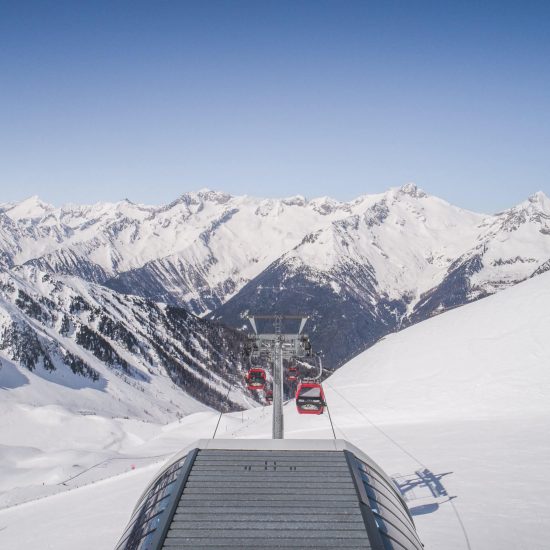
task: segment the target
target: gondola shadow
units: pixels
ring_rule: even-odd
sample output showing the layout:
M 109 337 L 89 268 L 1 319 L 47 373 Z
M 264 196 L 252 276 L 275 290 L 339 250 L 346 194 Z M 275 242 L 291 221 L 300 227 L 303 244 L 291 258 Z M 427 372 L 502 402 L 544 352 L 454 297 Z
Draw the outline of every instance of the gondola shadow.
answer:
M 437 511 L 439 507 L 439 503 L 430 503 L 432 504 L 427 504 L 411 507 L 408 509 L 413 517 L 416 516 L 428 514 Z
M 425 468 L 416 471 L 412 474 L 404 475 L 396 474 L 391 478 L 406 502 L 412 516 L 424 515 L 437 511 L 441 503 L 456 498 L 449 495 L 441 480 L 445 476 L 452 474 L 454 472 L 445 472 L 440 474 L 436 474 Z

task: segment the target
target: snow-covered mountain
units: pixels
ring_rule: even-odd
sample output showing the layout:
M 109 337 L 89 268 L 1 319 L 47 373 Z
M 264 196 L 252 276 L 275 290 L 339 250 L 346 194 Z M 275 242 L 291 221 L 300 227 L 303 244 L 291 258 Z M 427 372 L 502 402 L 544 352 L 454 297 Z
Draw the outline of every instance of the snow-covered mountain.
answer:
M 391 335 L 351 361 L 323 383 L 331 416 L 298 415 L 293 401 L 285 406 L 285 439 L 333 438 L 332 423 L 337 437 L 348 440 L 373 458 L 400 486 L 426 549 L 547 550 L 550 525 L 549 482 L 547 472 L 550 453 L 548 422 L 550 410 L 550 272 L 482 300 L 448 312 Z M 0 402 L 3 421 L 0 426 L 0 507 L 0 548 L 113 549 L 139 497 L 167 459 L 200 438 L 211 438 L 220 417 L 212 411 L 194 414 L 169 425 L 71 415 L 61 408 L 6 407 Z M 224 414 L 219 424 L 218 438 L 267 438 L 271 432 L 271 407 L 256 407 L 241 413 Z M 89 529 L 91 517 L 101 529 Z
M 128 201 L 83 206 L 69 205 L 56 209 L 33 197 L 21 203 L 5 207 L 0 214 L 0 247 L 4 253 L 4 265 L 19 265 L 27 263 L 59 273 L 76 275 L 95 282 L 103 283 L 109 280 L 113 288 L 140 293 L 147 297 L 184 305 L 197 314 L 204 313 L 219 305 L 282 254 L 297 244 L 311 228 L 321 226 L 332 220 L 341 218 L 362 207 L 363 199 L 349 204 L 325 199 L 305 200 L 302 196 L 279 200 L 233 197 L 224 193 L 204 190 L 184 195 L 169 205 L 158 207 L 136 205 Z
M 193 412 L 207 409 L 206 405 L 223 410 L 240 408 L 253 402 L 243 386 L 241 355 L 243 338 L 239 333 L 198 318 L 181 308 L 154 303 L 139 297 L 122 295 L 106 288 L 72 277 L 54 276 L 29 266 L 0 271 L 0 389 L 4 390 L 2 400 L 37 405 L 59 404 L 71 411 L 166 422 Z
M 540 192 L 515 208 L 493 216 L 475 214 L 455 207 L 444 201 L 426 194 L 413 185 L 393 190 L 380 197 L 360 215 L 352 215 L 306 235 L 299 245 L 279 258 L 212 315 L 234 326 L 241 326 L 243 311 L 309 313 L 313 319 L 313 342 L 323 349 L 330 365 L 340 364 L 388 333 L 446 310 L 469 302 L 526 279 L 542 269 L 550 255 L 550 200 Z
M 477 298 L 489 295 L 545 271 L 550 259 L 550 199 L 542 193 L 538 192 L 520 205 L 493 216 L 487 217 L 479 227 L 479 231 L 474 244 L 466 253 L 456 259 L 447 270 L 441 282 L 424 294 L 415 306 L 412 319 L 421 319 L 436 312 L 460 305 Z
M 539 192 L 522 204 L 493 216 L 466 211 L 427 194 L 412 183 L 377 195 L 365 195 L 347 203 L 325 198 L 308 200 L 299 196 L 283 199 L 263 199 L 204 190 L 186 194 L 168 205 L 159 207 L 137 205 L 127 201 L 86 206 L 68 205 L 58 209 L 43 203 L 36 197 L 0 207 L 0 264 L 6 267 L 28 264 L 50 272 L 74 275 L 121 292 L 185 307 L 198 315 L 208 315 L 240 328 L 245 312 L 298 312 L 312 315 L 314 344 L 324 349 L 329 365 L 337 366 L 389 332 L 497 291 L 545 270 L 550 263 L 550 200 Z

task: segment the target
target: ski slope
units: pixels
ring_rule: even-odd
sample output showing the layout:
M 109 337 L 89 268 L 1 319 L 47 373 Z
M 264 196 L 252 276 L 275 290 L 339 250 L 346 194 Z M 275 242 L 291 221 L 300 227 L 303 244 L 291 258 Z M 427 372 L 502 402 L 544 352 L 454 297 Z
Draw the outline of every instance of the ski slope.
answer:
M 426 550 L 546 550 L 550 521 L 548 468 L 550 454 L 550 273 L 544 274 L 481 301 L 456 309 L 390 336 L 348 363 L 324 383 L 336 435 L 352 442 L 378 462 L 402 487 Z M 165 426 L 117 420 L 120 431 L 133 435 L 118 442 L 118 460 L 102 463 L 63 485 L 57 485 L 63 475 L 80 472 L 71 461 L 71 429 L 85 430 L 87 426 L 72 427 L 70 421 L 58 427 L 67 431 L 57 451 L 51 442 L 40 440 L 35 457 L 24 455 L 14 440 L 6 444 L 6 424 L 0 426 L 0 488 L 3 506 L 39 496 L 45 497 L 0 510 L 0 544 L 1 548 L 112 549 L 124 527 L 137 498 L 166 456 L 202 437 L 212 437 L 218 417 L 214 412 L 201 412 Z M 223 415 L 216 437 L 269 437 L 271 428 L 270 407 Z M 285 408 L 286 437 L 293 438 L 334 437 L 328 416 L 299 416 L 291 402 Z M 57 481 L 47 480 L 43 487 L 34 466 L 54 458 L 58 457 Z M 87 446 L 96 459 L 107 460 L 110 451 L 97 436 Z M 28 469 L 28 477 L 20 481 L 22 488 L 5 489 L 23 467 Z M 12 417 L 10 430 L 17 430 L 17 419 Z

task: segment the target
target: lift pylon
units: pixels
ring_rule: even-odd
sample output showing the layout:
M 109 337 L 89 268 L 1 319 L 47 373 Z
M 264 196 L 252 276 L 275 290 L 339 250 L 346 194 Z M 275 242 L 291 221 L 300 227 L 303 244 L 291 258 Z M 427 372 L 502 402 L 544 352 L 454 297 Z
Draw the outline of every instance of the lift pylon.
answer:
M 273 410 L 272 439 L 284 439 L 283 393 L 283 363 L 285 359 L 293 359 L 305 357 L 311 354 L 311 346 L 308 336 L 302 333 L 308 319 L 306 315 L 252 315 L 248 317 L 255 334 L 248 336 L 253 342 L 251 349 L 252 357 L 265 359 L 273 364 Z M 297 333 L 282 333 L 282 326 L 284 320 L 292 320 L 301 321 Z M 257 320 L 271 321 L 273 325 L 273 332 L 267 333 L 259 333 Z

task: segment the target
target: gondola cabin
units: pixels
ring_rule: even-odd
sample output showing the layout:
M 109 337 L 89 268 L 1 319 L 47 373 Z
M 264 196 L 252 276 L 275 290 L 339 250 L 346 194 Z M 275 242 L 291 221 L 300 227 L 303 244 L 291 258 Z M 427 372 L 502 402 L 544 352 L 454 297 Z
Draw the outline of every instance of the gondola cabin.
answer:
M 248 372 L 246 376 L 246 381 L 248 389 L 255 391 L 260 391 L 264 389 L 266 382 L 266 373 L 264 369 L 260 368 L 251 368 Z
M 272 390 L 267 390 L 265 394 L 265 398 L 268 403 L 272 403 L 273 399 L 273 394 Z
M 296 381 L 298 376 L 297 368 L 295 367 L 289 367 L 287 377 L 289 381 Z
M 314 382 L 301 382 L 298 387 L 295 395 L 297 410 L 299 414 L 312 414 L 319 415 L 324 413 L 324 409 L 326 405 L 324 393 L 321 384 Z

